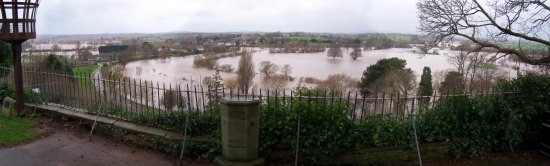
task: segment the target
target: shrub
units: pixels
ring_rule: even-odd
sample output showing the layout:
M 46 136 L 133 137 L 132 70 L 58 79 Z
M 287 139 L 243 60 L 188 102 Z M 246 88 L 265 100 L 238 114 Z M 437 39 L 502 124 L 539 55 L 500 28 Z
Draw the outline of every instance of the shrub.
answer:
M 516 124 L 522 132 L 521 134 L 528 140 L 533 140 L 537 138 L 537 135 L 540 130 L 542 121 L 541 116 L 544 111 L 550 110 L 550 77 L 546 76 L 526 75 L 512 81 L 504 81 L 497 84 L 498 90 L 504 92 L 519 92 L 516 94 L 508 94 L 503 97 L 505 101 L 512 109 L 516 111 L 516 116 L 522 124 Z
M 333 155 L 351 147 L 356 143 L 352 136 L 355 130 L 354 125 L 348 117 L 347 107 L 343 102 L 335 101 L 331 110 L 326 105 L 331 104 L 324 100 L 313 101 L 309 99 L 298 99 L 294 98 L 290 106 L 289 101 L 283 102 L 276 99 L 270 99 L 267 106 L 262 107 L 261 114 L 260 139 L 260 150 L 268 155 L 273 150 L 278 149 L 295 150 L 297 127 L 298 121 L 300 121 L 300 156 L 308 162 L 313 162 L 319 157 L 327 155 Z
M 423 120 L 422 131 L 425 141 L 441 141 L 445 138 L 450 139 L 450 146 L 449 151 L 456 159 L 464 155 L 476 156 L 492 152 L 500 151 L 511 148 L 519 143 L 521 139 L 518 134 L 519 130 L 515 126 L 518 122 L 514 115 L 514 113 L 504 101 L 501 97 L 496 96 L 494 97 L 480 97 L 471 99 L 467 97 L 458 97 L 450 98 L 434 109 L 425 114 Z
M 354 138 L 360 146 L 358 147 L 376 147 L 402 145 L 406 144 L 411 142 L 413 136 L 407 119 L 404 120 L 398 117 L 393 117 L 389 115 L 374 115 L 366 118 L 360 123 L 356 132 L 356 138 Z
M 501 95 L 469 98 L 467 97 L 458 97 L 448 98 L 435 108 L 420 115 L 419 129 L 420 136 L 424 142 L 436 142 L 450 140 L 450 145 L 449 152 L 456 158 L 463 156 L 477 156 L 489 153 L 511 150 L 516 146 L 536 139 L 536 135 L 540 130 L 540 125 L 542 121 L 539 116 L 546 110 L 550 109 L 550 77 L 536 76 L 529 75 L 512 81 L 502 82 L 498 85 L 498 90 L 506 92 L 514 91 L 519 93 Z
M 26 103 L 39 103 L 43 101 L 43 97 L 41 94 L 33 92 L 31 89 L 24 89 L 24 98 Z M 0 100 L 3 100 L 3 98 L 8 97 L 15 99 L 15 89 L 11 86 L 7 84 L 0 84 Z

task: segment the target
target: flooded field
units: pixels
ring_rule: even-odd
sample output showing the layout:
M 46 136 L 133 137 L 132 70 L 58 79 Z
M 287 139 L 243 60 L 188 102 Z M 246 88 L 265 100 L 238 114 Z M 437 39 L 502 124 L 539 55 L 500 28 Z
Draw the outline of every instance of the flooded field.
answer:
M 322 80 L 326 79 L 330 74 L 345 74 L 350 76 L 355 79 L 360 80 L 363 72 L 370 65 L 375 64 L 378 60 L 386 58 L 396 57 L 407 61 L 407 67 L 413 69 L 419 78 L 422 71 L 425 66 L 429 66 L 433 72 L 450 69 L 454 68 L 448 61 L 448 55 L 451 51 L 441 51 L 441 55 L 428 55 L 422 56 L 414 53 L 414 49 L 390 49 L 386 50 L 363 51 L 363 58 L 355 60 L 349 57 L 349 52 L 344 51 L 344 57 L 333 59 L 328 57 L 326 53 L 284 53 L 272 54 L 267 50 L 257 50 L 253 55 L 253 60 L 256 66 L 256 76 L 254 80 L 256 86 L 262 87 L 262 76 L 258 73 L 260 61 L 270 61 L 281 67 L 287 64 L 292 67 L 292 76 L 295 80 L 287 84 L 287 88 L 292 88 L 298 84 L 298 80 L 302 77 L 310 77 Z M 203 78 L 211 76 L 216 72 L 202 68 L 193 68 L 193 56 L 186 57 L 175 57 L 164 59 L 145 60 L 133 62 L 126 65 L 126 70 L 125 75 L 131 78 L 169 83 L 174 84 L 176 83 L 181 84 L 200 85 Z M 238 62 L 241 57 L 230 57 L 217 60 L 219 65 L 224 65 L 228 64 L 238 69 Z M 236 77 L 236 73 L 221 73 L 222 78 L 227 79 L 227 78 Z

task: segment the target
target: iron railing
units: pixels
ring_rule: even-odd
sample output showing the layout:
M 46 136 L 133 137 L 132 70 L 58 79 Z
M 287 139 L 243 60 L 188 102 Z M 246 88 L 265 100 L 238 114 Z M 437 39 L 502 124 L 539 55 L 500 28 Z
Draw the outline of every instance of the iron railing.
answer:
M 95 113 L 101 107 L 100 113 L 105 116 L 113 117 L 123 120 L 131 121 L 136 116 L 153 116 L 177 112 L 202 112 L 215 109 L 219 106 L 219 102 L 223 97 L 242 98 L 256 98 L 262 100 L 264 109 L 289 109 L 296 102 L 306 102 L 327 111 L 346 111 L 352 121 L 356 122 L 373 115 L 388 115 L 405 119 L 415 109 L 417 114 L 436 106 L 445 99 L 460 96 L 466 96 L 470 97 L 507 94 L 511 92 L 500 92 L 490 89 L 467 94 L 459 94 L 441 93 L 436 91 L 430 96 L 415 96 L 408 92 L 378 93 L 368 96 L 363 95 L 356 91 L 342 92 L 310 91 L 283 91 L 264 89 L 250 90 L 244 94 L 240 91 L 218 87 L 190 86 L 189 84 L 168 84 L 146 80 L 125 78 L 115 79 L 111 77 L 102 77 L 100 70 L 83 73 L 61 74 L 35 70 L 24 70 L 24 87 L 39 97 L 39 104 L 52 105 L 85 112 Z M 12 68 L 0 68 L 3 77 L 0 78 L 0 83 L 13 85 Z

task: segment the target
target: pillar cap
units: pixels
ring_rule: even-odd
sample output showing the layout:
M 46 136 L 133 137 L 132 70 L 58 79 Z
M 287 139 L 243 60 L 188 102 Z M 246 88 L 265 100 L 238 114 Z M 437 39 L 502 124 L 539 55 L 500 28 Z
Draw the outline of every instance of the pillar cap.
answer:
M 255 98 L 250 98 L 238 97 L 240 98 L 234 97 L 226 97 L 221 100 L 222 105 L 223 104 L 232 105 L 252 105 L 259 104 L 260 102 L 260 100 Z

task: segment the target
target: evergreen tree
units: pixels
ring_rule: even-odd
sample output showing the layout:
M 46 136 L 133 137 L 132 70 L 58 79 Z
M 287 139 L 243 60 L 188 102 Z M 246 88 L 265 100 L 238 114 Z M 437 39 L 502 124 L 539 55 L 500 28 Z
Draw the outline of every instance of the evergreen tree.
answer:
M 420 96 L 421 96 L 420 103 L 419 103 L 421 107 L 427 108 L 427 107 L 429 104 L 430 98 L 433 94 L 432 80 L 431 69 L 428 67 L 424 67 L 423 72 L 423 73 L 421 76 L 421 81 L 420 81 L 417 95 Z
M 50 54 L 43 60 L 42 65 L 44 67 L 50 72 L 52 72 L 64 74 L 71 74 L 73 66 L 72 66 L 67 58 L 62 56 L 58 56 L 53 54 Z
M 214 106 L 218 106 L 218 104 L 223 96 L 223 90 L 224 86 L 223 84 L 223 80 L 221 77 L 218 69 L 216 69 L 216 71 L 211 80 L 209 87 L 209 94 L 210 104 Z
M 464 90 L 464 86 L 462 82 L 462 76 L 459 72 L 453 71 L 451 71 L 446 75 L 444 80 L 441 84 L 441 90 L 440 88 L 441 93 L 449 94 L 453 94 L 462 93 Z
M 422 73 L 421 79 L 419 84 L 418 93 L 417 95 L 420 96 L 430 96 L 433 94 L 432 79 L 431 70 L 429 67 L 425 67 L 423 70 L 423 75 Z
M 387 59 L 383 59 L 379 60 L 376 64 L 369 66 L 363 73 L 363 75 L 361 79 L 361 88 L 363 95 L 368 95 L 372 94 L 371 90 L 368 89 L 372 87 L 370 86 L 375 83 L 375 81 L 387 74 L 392 72 L 396 72 L 404 70 L 408 70 L 404 67 L 406 67 L 406 61 L 398 58 L 391 58 Z

